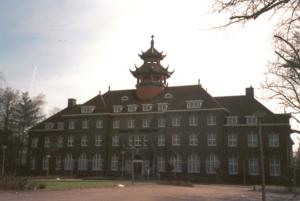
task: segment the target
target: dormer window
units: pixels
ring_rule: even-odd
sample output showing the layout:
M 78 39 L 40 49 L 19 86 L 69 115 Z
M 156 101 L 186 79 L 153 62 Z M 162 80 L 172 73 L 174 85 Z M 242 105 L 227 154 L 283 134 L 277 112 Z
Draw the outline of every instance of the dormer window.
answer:
M 127 105 L 128 112 L 136 112 L 137 108 L 137 105 L 135 104 L 130 104 L 132 105 Z
M 121 101 L 128 101 L 129 100 L 128 96 L 122 96 L 121 99 Z
M 152 104 L 142 104 L 142 110 L 145 111 L 151 111 L 153 106 Z
M 54 129 L 54 123 L 50 122 L 46 123 L 45 124 L 45 130 L 49 130 Z
M 237 125 L 238 123 L 238 116 L 229 116 L 227 117 L 226 118 L 226 124 L 229 125 Z
M 95 107 L 96 106 L 81 106 L 81 113 L 84 114 L 92 113 L 94 111 Z
M 255 116 L 246 116 L 246 124 L 250 125 L 254 125 L 257 124 L 257 117 Z
M 187 109 L 197 109 L 202 107 L 203 100 L 188 100 L 187 99 L 186 104 Z
M 168 107 L 168 103 L 158 103 L 158 111 L 161 112 L 167 111 Z
M 116 113 L 122 112 L 123 108 L 123 106 L 121 105 L 113 105 L 113 112 Z
M 172 99 L 173 97 L 174 96 L 170 93 L 166 93 L 164 96 L 165 99 Z

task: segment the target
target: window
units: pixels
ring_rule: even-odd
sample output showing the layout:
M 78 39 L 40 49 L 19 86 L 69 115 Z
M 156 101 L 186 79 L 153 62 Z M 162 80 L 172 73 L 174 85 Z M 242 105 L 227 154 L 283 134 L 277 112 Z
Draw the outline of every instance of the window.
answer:
M 127 128 L 129 128 L 130 129 L 135 127 L 134 119 L 128 119 L 127 122 Z
M 248 135 L 248 147 L 257 147 L 258 145 L 258 138 L 257 134 L 251 133 L 249 134 Z
M 142 128 L 149 128 L 150 126 L 150 120 L 148 119 L 143 119 L 142 122 Z
M 228 147 L 237 147 L 237 135 L 233 133 L 229 134 L 228 135 Z
M 173 97 L 174 96 L 170 93 L 166 93 L 164 96 L 165 99 L 172 99 Z
M 206 159 L 206 173 L 209 174 L 215 174 L 217 169 L 219 168 L 219 162 L 218 157 L 214 154 L 210 154 Z
M 99 153 L 97 153 L 93 156 L 92 161 L 92 169 L 93 171 L 97 171 L 102 170 L 102 163 L 101 154 Z
M 270 134 L 268 136 L 268 143 L 269 147 L 279 147 L 279 135 L 274 133 Z
M 189 145 L 192 146 L 197 146 L 198 144 L 198 135 L 194 134 L 190 134 L 192 135 L 189 135 Z
M 32 138 L 31 143 L 31 148 L 37 148 L 38 144 L 38 138 L 36 137 L 34 138 Z
M 198 155 L 196 154 L 192 154 L 188 156 L 188 173 L 200 173 L 200 160 Z
M 113 105 L 113 111 L 114 113 L 118 113 L 122 112 L 123 108 L 123 106 L 121 105 Z
M 248 174 L 254 176 L 260 175 L 259 174 L 259 163 L 258 158 L 250 158 L 248 161 Z
M 49 130 L 54 129 L 54 123 L 48 122 L 49 123 L 45 123 L 45 130 Z
M 209 146 L 217 146 L 217 137 L 216 133 L 209 133 L 207 136 L 208 147 Z
M 122 96 L 121 99 L 121 101 L 128 101 L 129 100 L 128 96 Z
M 173 172 L 182 172 L 182 161 L 180 155 L 176 154 L 178 155 L 173 156 L 175 155 L 171 156 L 170 160 L 171 164 L 173 167 Z
M 132 105 L 127 105 L 128 112 L 136 112 L 137 108 L 138 108 L 136 104 L 130 104 Z
M 158 121 L 158 128 L 164 128 L 166 126 L 166 122 L 165 118 L 159 118 Z
M 165 146 L 165 136 L 163 135 L 158 135 L 157 138 L 158 136 L 157 141 L 158 139 L 157 143 L 157 147 L 158 146 L 160 147 Z
M 187 99 L 186 104 L 187 109 L 198 109 L 202 107 L 203 100 L 188 100 Z
M 88 137 L 86 136 L 82 136 L 81 139 L 81 145 L 82 147 L 86 147 L 88 144 Z
M 49 158 L 45 156 L 44 158 L 43 156 L 43 164 L 42 169 L 44 170 L 48 170 L 49 164 Z
M 142 137 L 138 135 L 137 135 L 135 136 L 134 137 L 134 146 L 141 146 L 142 141 Z
M 176 117 L 172 117 L 172 126 L 175 127 L 181 126 L 180 125 L 180 117 L 178 116 L 174 116 Z
M 189 126 L 197 126 L 198 124 L 198 120 L 196 115 L 190 115 L 189 118 Z
M 255 116 L 246 116 L 246 124 L 250 125 L 254 125 L 257 124 L 257 117 Z
M 167 111 L 168 107 L 168 103 L 158 103 L 158 111 L 161 112 Z
M 36 168 L 36 161 L 35 157 L 32 157 L 31 159 L 30 168 L 31 170 L 35 170 Z
M 85 171 L 83 170 L 87 170 L 87 155 L 84 153 L 83 153 L 79 156 L 78 163 L 78 170 Z
M 97 119 L 96 122 L 96 128 L 103 128 L 103 120 L 101 119 Z
M 160 172 L 164 172 L 165 170 L 165 160 L 163 156 L 157 156 L 157 171 Z
M 93 113 L 93 112 L 95 108 L 95 106 L 81 106 L 81 113 L 84 114 Z
M 44 142 L 44 148 L 50 148 L 50 138 L 49 137 L 45 137 Z
M 58 122 L 57 125 L 58 130 L 64 130 L 64 122 Z
M 86 119 L 85 118 L 82 122 L 82 129 L 87 129 L 88 127 L 88 120 Z
M 142 104 L 142 110 L 146 112 L 147 111 L 151 111 L 153 106 L 152 104 Z
M 63 146 L 63 137 L 62 136 L 58 136 L 57 141 L 57 148 L 62 148 Z
M 118 156 L 115 154 L 114 154 L 111 159 L 111 170 L 114 171 L 118 171 Z
M 64 161 L 64 170 L 73 170 L 73 159 L 72 154 L 67 154 Z
M 112 146 L 116 147 L 119 146 L 119 136 L 118 135 L 114 135 L 113 137 L 112 135 Z
M 270 159 L 269 162 L 269 166 L 270 176 L 279 176 L 281 175 L 280 160 L 278 159 Z
M 180 135 L 178 134 L 174 134 L 176 135 L 172 135 L 172 145 L 175 146 L 180 146 L 181 140 Z
M 235 157 L 230 157 L 228 160 L 228 174 L 231 175 L 237 175 L 238 173 L 238 159 Z
M 229 125 L 237 125 L 238 123 L 238 117 L 236 116 L 230 116 L 226 117 L 226 124 Z
M 74 136 L 68 136 L 67 145 L 69 147 L 73 147 L 74 145 Z
M 75 121 L 74 120 L 70 120 L 68 123 L 68 128 L 71 130 L 75 129 Z
M 57 170 L 61 170 L 62 164 L 62 162 L 61 157 L 57 156 L 56 159 L 56 165 L 55 169 Z
M 98 146 L 96 147 L 101 146 L 102 146 L 102 135 L 95 135 L 95 146 Z
M 143 146 L 146 147 L 148 146 L 148 138 L 145 134 L 143 137 Z
M 212 126 L 212 125 L 216 125 L 216 116 L 214 115 L 208 115 L 207 118 L 207 125 Z
M 113 122 L 113 128 L 116 129 L 120 128 L 120 120 L 118 119 L 114 119 Z

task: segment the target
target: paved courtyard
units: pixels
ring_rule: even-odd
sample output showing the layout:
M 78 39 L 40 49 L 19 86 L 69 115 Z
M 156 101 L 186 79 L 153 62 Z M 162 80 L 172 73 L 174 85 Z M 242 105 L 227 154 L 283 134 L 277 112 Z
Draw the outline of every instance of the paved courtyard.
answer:
M 66 190 L 55 190 L 57 191 L 44 190 L 33 192 L 0 192 L 0 201 L 75 201 L 186 201 L 257 201 L 261 200 L 261 194 L 258 192 L 249 191 L 249 187 L 235 186 L 209 185 L 197 185 L 194 187 L 185 187 L 169 186 L 153 184 L 136 184 L 138 185 L 119 188 L 120 187 L 112 188 L 86 189 Z M 291 194 L 285 194 L 267 193 L 267 201 L 294 201 L 298 200 L 300 201 L 299 196 L 295 197 Z

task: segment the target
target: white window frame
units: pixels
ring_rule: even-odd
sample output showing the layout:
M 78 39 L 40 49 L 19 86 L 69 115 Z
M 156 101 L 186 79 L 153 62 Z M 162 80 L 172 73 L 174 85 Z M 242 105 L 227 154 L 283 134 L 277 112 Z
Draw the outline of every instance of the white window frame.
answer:
M 50 130 L 54 129 L 54 123 L 52 122 L 48 122 L 46 123 L 45 124 L 45 130 Z
M 192 153 L 194 154 L 190 154 L 188 157 L 187 164 L 187 169 L 188 173 L 200 173 L 200 157 L 196 154 Z
M 252 176 L 256 176 L 260 175 L 259 163 L 259 159 L 257 158 L 250 158 L 248 161 L 248 175 Z
M 113 135 L 112 138 L 112 146 L 114 147 L 118 147 L 119 145 L 119 143 L 120 139 L 118 135 Z
M 186 103 L 186 108 L 189 109 L 200 109 L 202 106 L 203 100 L 187 100 Z
M 238 175 L 238 158 L 236 157 L 231 157 L 229 158 L 228 159 L 228 174 L 231 175 Z
M 276 158 L 271 158 L 269 161 L 269 168 L 270 176 L 275 177 L 281 176 L 281 170 L 280 159 Z
M 81 106 L 81 112 L 82 114 L 86 114 L 93 113 L 95 109 L 95 106 Z
M 83 135 L 82 137 L 81 135 L 81 147 L 87 147 L 88 145 L 88 136 L 87 135 Z
M 139 147 L 142 146 L 142 136 L 138 135 L 135 135 L 134 138 L 134 145 L 135 147 Z
M 217 146 L 217 134 L 215 133 L 208 133 L 207 136 L 207 145 L 210 146 Z
M 218 157 L 214 154 L 211 154 L 207 156 L 206 161 L 206 173 L 209 174 L 215 174 L 217 170 L 219 167 L 219 161 Z
M 181 144 L 181 136 L 178 134 L 173 134 L 172 137 L 172 146 L 180 146 Z
M 158 128 L 165 128 L 166 126 L 166 119 L 164 118 L 159 118 L 157 119 L 158 123 Z
M 270 147 L 274 147 L 272 148 L 276 147 L 279 147 L 280 140 L 279 138 L 279 134 L 275 133 L 272 133 L 268 135 L 268 146 Z
M 142 104 L 142 108 L 143 112 L 147 112 L 152 110 L 153 106 L 153 104 Z
M 248 115 L 250 116 L 246 116 L 246 124 L 249 125 L 256 125 L 258 122 L 257 117 L 253 115 Z
M 55 159 L 55 170 L 61 170 L 62 162 L 62 160 L 60 156 L 57 156 Z
M 114 113 L 118 113 L 122 112 L 123 108 L 123 106 L 121 105 L 113 105 L 113 111 Z
M 157 156 L 157 172 L 165 172 L 165 158 L 164 157 L 160 155 L 161 156 Z
M 102 146 L 103 138 L 103 136 L 99 134 L 95 135 L 95 146 L 98 147 Z
M 68 135 L 67 142 L 67 147 L 74 147 L 74 137 L 75 136 L 71 135 L 69 137 Z
M 150 119 L 149 119 L 145 118 L 147 119 L 142 119 L 142 128 L 150 128 Z
M 251 132 L 251 133 L 247 135 L 247 141 L 248 147 L 258 147 L 258 135 L 255 133 Z
M 93 155 L 92 162 L 92 170 L 94 171 L 98 171 L 102 170 L 102 158 L 100 153 L 97 153 Z
M 57 129 L 60 130 L 64 130 L 64 122 L 58 122 L 57 125 Z
M 58 148 L 62 148 L 63 146 L 63 139 L 64 141 L 63 136 L 58 136 L 57 139 L 57 146 Z
M 44 170 L 48 170 L 49 166 L 49 158 L 46 156 L 44 156 L 42 162 L 42 169 Z
M 207 125 L 209 126 L 213 126 L 217 125 L 217 119 L 216 115 L 213 115 L 211 114 L 207 116 Z
M 74 166 L 74 162 L 72 154 L 67 154 L 64 160 L 64 170 L 73 170 Z
M 173 167 L 173 172 L 176 173 L 174 172 L 178 173 L 182 172 L 182 160 L 180 155 L 178 154 L 174 155 L 172 155 L 170 159 L 170 161 Z
M 227 146 L 230 147 L 237 147 L 238 141 L 238 135 L 235 133 L 229 133 L 227 137 L 227 142 L 228 142 Z
M 165 135 L 158 135 L 157 138 L 157 146 L 160 147 L 164 147 L 165 145 Z
M 96 128 L 103 128 L 103 120 L 101 119 L 96 119 Z
M 86 171 L 88 168 L 88 161 L 86 153 L 81 153 L 81 154 L 78 159 L 78 170 L 81 171 Z
M 36 168 L 36 158 L 35 157 L 31 157 L 30 164 L 30 168 L 31 170 L 35 170 Z
M 71 130 L 75 129 L 75 120 L 69 120 L 68 123 L 68 129 Z
M 127 105 L 127 111 L 130 112 L 136 112 L 138 107 L 138 105 L 136 104 L 129 104 L 131 105 Z
M 112 124 L 113 128 L 114 129 L 119 129 L 120 127 L 120 119 L 113 119 L 113 126 Z
M 35 137 L 31 139 L 31 148 L 37 148 L 38 146 L 38 139 L 39 138 Z
M 237 125 L 238 123 L 238 116 L 227 116 L 226 119 L 226 125 Z
M 173 116 L 172 119 L 172 126 L 175 127 L 179 127 L 181 123 L 181 118 L 178 116 Z
M 82 122 L 82 129 L 88 129 L 89 127 L 88 123 L 89 125 L 89 123 L 88 119 L 83 119 Z
M 192 146 L 198 146 L 198 135 L 193 133 L 194 134 L 190 134 L 189 137 L 189 145 Z
M 197 126 L 198 124 L 198 119 L 196 115 L 193 114 L 189 116 L 189 126 Z
M 159 113 L 160 112 L 164 112 L 168 110 L 168 103 L 157 103 Z
M 130 118 L 130 119 L 127 120 L 127 127 L 128 129 L 132 129 L 135 128 L 135 120 Z
M 119 169 L 118 164 L 119 166 L 119 158 L 115 153 L 113 156 L 112 154 L 111 161 L 111 171 L 118 171 Z

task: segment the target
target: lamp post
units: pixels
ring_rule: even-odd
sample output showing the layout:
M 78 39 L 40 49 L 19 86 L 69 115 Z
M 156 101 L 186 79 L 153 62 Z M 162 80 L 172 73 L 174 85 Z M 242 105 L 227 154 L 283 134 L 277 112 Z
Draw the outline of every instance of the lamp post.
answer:
M 2 178 L 4 176 L 5 168 L 5 151 L 7 147 L 7 145 L 2 145 L 3 154 L 2 159 Z
M 125 151 L 123 150 L 121 151 L 122 157 L 122 162 L 121 167 L 122 165 L 121 169 L 122 167 L 121 172 L 122 170 L 121 174 L 122 172 L 122 178 L 124 178 L 124 159 Z
M 256 118 L 257 116 L 258 124 L 258 132 L 259 136 L 260 152 L 260 159 L 261 169 L 262 191 L 262 201 L 266 201 L 265 183 L 265 175 L 264 158 L 263 146 L 262 129 L 262 123 L 261 119 L 265 116 L 265 113 L 261 111 L 257 111 L 255 114 Z
M 47 166 L 47 170 L 46 174 L 47 178 L 49 175 L 50 161 L 51 155 L 47 154 L 46 157 L 48 162 Z

